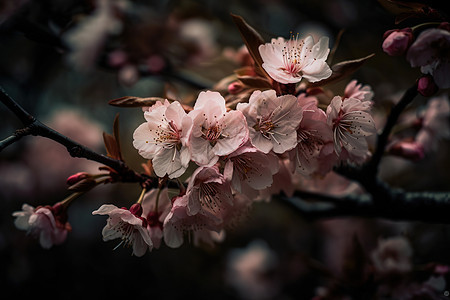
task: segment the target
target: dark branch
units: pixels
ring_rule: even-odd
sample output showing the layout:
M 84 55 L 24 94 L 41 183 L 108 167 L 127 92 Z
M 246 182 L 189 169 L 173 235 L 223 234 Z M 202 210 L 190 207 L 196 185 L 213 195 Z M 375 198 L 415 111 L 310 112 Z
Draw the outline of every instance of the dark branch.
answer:
M 357 195 L 348 195 L 340 198 L 331 196 L 311 193 L 307 193 L 309 197 L 301 197 L 295 196 L 291 198 L 280 196 L 275 198 L 279 201 L 293 209 L 307 219 L 313 220 L 325 218 L 350 217 L 350 216 L 359 217 L 381 218 L 385 219 L 401 221 L 417 221 L 435 223 L 450 224 L 450 193 L 424 192 L 407 192 L 395 189 L 390 191 L 392 201 L 388 203 L 380 204 L 373 200 L 371 196 L 367 194 Z M 325 202 L 317 199 L 325 199 L 329 200 Z M 299 192 L 300 196 L 305 192 Z
M 2 87 L 0 87 L 0 101 L 12 112 L 19 118 L 26 127 L 15 132 L 15 134 L 0 142 L 0 151 L 4 149 L 7 146 L 17 141 L 22 137 L 26 135 L 32 135 L 46 137 L 66 147 L 71 156 L 75 157 L 84 158 L 101 163 L 115 170 L 119 175 L 122 182 L 144 182 L 149 179 L 131 170 L 123 161 L 114 159 L 110 157 L 100 154 L 78 143 L 54 130 L 37 120 L 25 110 L 4 91 Z

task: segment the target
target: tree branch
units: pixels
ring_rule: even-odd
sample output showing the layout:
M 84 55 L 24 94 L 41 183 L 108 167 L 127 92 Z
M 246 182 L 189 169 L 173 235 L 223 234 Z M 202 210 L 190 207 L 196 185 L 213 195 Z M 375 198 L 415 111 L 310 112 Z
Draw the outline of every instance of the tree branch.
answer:
M 277 196 L 275 199 L 290 207 L 307 219 L 313 220 L 326 218 L 345 217 L 353 216 L 356 217 L 362 217 L 379 218 L 400 221 L 418 221 L 432 223 L 450 224 L 450 193 L 440 192 L 408 192 L 398 189 L 390 190 L 391 197 L 391 201 L 385 204 L 381 204 L 373 200 L 369 194 L 355 195 L 349 195 L 342 197 L 335 197 L 326 195 L 311 193 L 306 193 L 309 197 L 303 197 L 299 195 L 305 195 L 305 192 L 297 192 L 293 197 Z M 326 202 L 316 199 L 329 199 Z M 315 199 L 311 201 L 305 200 L 309 198 Z
M 17 141 L 22 137 L 26 135 L 32 135 L 45 137 L 55 141 L 64 146 L 72 157 L 84 158 L 101 163 L 111 168 L 117 172 L 122 182 L 137 182 L 144 183 L 149 179 L 132 170 L 122 161 L 98 153 L 82 145 L 63 135 L 42 123 L 30 114 L 24 109 L 4 91 L 4 90 L 0 85 L 0 101 L 13 113 L 17 116 L 26 127 L 17 131 L 11 136 L 5 139 L 0 142 L 0 151 L 6 147 Z

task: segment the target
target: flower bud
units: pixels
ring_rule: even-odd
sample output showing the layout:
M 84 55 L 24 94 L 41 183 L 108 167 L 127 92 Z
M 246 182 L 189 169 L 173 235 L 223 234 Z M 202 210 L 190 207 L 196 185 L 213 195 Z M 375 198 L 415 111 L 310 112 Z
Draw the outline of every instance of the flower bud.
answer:
M 418 86 L 417 90 L 422 96 L 429 97 L 433 95 L 438 91 L 438 87 L 435 83 L 433 78 L 429 75 L 426 75 L 421 77 L 418 81 Z
M 418 161 L 424 158 L 424 149 L 423 145 L 414 141 L 411 142 L 407 141 L 400 141 L 392 146 L 389 150 L 389 153 L 398 156 L 414 161 Z
M 73 185 L 77 183 L 82 180 L 87 178 L 91 175 L 85 172 L 80 172 L 75 174 L 74 174 L 68 177 L 66 182 L 67 182 L 68 185 Z
M 242 83 L 235 81 L 228 85 L 228 92 L 233 95 L 239 93 L 243 88 Z
M 142 204 L 136 203 L 132 205 L 129 210 L 131 213 L 137 217 L 140 217 L 142 215 L 143 209 L 141 205 Z
M 440 29 L 442 29 L 450 32 L 450 23 L 448 22 L 443 22 L 437 27 Z
M 403 55 L 412 43 L 414 38 L 412 32 L 411 28 L 400 29 L 402 30 L 397 29 L 386 31 L 383 37 L 384 41 L 382 45 L 383 51 L 389 55 L 394 56 L 399 56 Z

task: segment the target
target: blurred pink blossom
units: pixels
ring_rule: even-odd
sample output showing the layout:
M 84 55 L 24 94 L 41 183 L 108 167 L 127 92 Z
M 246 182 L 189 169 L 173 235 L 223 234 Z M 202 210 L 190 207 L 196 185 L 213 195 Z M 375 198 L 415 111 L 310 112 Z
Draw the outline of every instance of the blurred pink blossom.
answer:
M 437 28 L 431 28 L 423 31 L 409 49 L 406 57 L 412 67 L 421 67 L 421 72 L 425 74 L 429 74 L 433 76 L 435 83 L 441 88 L 450 88 L 450 32 L 446 30 Z
M 412 270 L 412 264 L 411 260 L 413 252 L 410 244 L 406 238 L 402 237 L 396 237 L 383 240 L 379 240 L 378 247 L 372 252 L 371 256 L 373 264 L 375 271 L 383 275 L 390 274 L 399 274 L 406 273 Z
M 64 242 L 67 236 L 68 231 L 70 231 L 71 227 L 67 220 L 67 214 L 65 208 L 64 210 L 59 203 L 52 207 L 48 206 L 42 207 L 42 206 L 35 208 L 27 204 L 22 204 L 22 211 L 17 211 L 12 214 L 16 218 L 15 223 L 16 227 L 29 233 L 39 238 L 39 242 L 43 248 L 48 249 L 54 245 L 58 245 Z
M 403 29 L 395 29 L 387 31 L 383 36 L 384 40 L 382 46 L 384 52 L 392 56 L 400 56 L 404 54 L 412 43 L 414 38 L 411 28 L 405 28 Z

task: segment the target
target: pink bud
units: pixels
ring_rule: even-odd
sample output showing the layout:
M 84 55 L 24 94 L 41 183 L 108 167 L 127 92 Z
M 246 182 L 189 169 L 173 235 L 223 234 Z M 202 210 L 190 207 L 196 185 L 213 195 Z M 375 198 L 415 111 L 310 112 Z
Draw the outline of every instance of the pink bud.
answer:
M 141 204 L 137 203 L 136 203 L 132 205 L 129 210 L 132 214 L 138 217 L 140 217 L 142 214 L 143 210 Z
M 437 27 L 440 29 L 442 29 L 450 32 L 450 23 L 448 22 L 443 22 Z
M 418 81 L 418 87 L 417 89 L 420 94 L 426 97 L 429 97 L 433 95 L 438 91 L 438 87 L 435 83 L 431 75 L 426 75 L 421 77 Z
M 424 149 L 423 145 L 414 141 L 413 142 L 405 141 L 400 141 L 392 146 L 389 150 L 389 153 L 395 155 L 414 161 L 418 161 L 424 158 Z
M 75 174 L 74 174 L 68 177 L 67 180 L 67 184 L 69 185 L 73 185 L 77 183 L 82 180 L 90 177 L 90 174 L 89 174 L 85 172 L 80 172 Z
M 382 45 L 383 51 L 392 56 L 399 56 L 403 55 L 412 43 L 414 38 L 412 32 L 411 28 L 400 29 L 391 30 L 387 31 L 384 35 L 384 40 Z
M 237 81 L 230 83 L 228 87 L 228 92 L 231 94 L 236 94 L 240 92 L 243 88 L 242 83 L 241 83 Z

